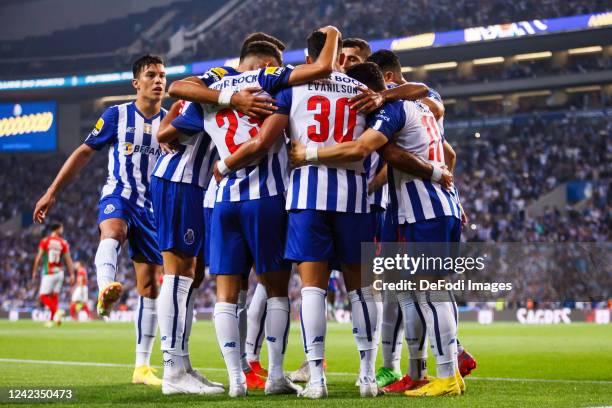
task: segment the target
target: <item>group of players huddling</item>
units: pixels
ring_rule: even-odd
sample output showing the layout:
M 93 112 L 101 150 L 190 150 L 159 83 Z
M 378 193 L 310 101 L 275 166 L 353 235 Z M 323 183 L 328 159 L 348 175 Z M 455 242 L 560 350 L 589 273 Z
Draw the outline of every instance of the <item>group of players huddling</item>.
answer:
M 397 56 L 386 49 L 372 54 L 368 43 L 359 39 L 342 40 L 338 29 L 327 25 L 308 36 L 306 65 L 282 66 L 283 43 L 270 35 L 255 32 L 244 41 L 237 68 L 224 66 L 172 83 L 168 93 L 179 100 L 167 111 L 160 106 L 167 88 L 163 59 L 147 54 L 132 65 L 137 101 L 109 107 L 81 146 L 70 156 L 34 210 L 35 221 L 43 222 L 57 195 L 99 149 L 109 146 L 108 176 L 99 205 L 100 243 L 94 260 L 99 291 L 97 314 L 107 317 L 124 289 L 116 280 L 117 258 L 126 239 L 135 270 L 139 297 L 136 315 L 136 361 L 133 382 L 161 386 L 163 393 L 224 394 L 224 385 L 209 380 L 191 366 L 189 344 L 196 292 L 204 278 L 206 264 L 216 280 L 215 333 L 227 367 L 230 397 L 246 396 L 248 388 L 264 388 L 266 395 L 289 394 L 315 399 L 327 396 L 324 353 L 326 336 L 326 293 L 331 268 L 342 271 L 351 306 L 352 326 L 361 362 L 357 384 L 363 397 L 401 391 L 410 396 L 460 395 L 466 389 L 462 377 L 475 368 L 475 362 L 457 341 L 457 312 L 455 302 L 432 300 L 425 291 L 385 296 L 381 312 L 372 288 L 361 284 L 360 243 L 382 241 L 458 242 L 464 215 L 453 181 L 454 152 L 442 135 L 443 104 L 438 94 L 423 84 L 404 81 Z M 306 363 L 292 378 L 309 381 L 303 389 L 285 375 L 283 364 L 290 324 L 288 289 L 292 263 L 296 263 L 302 283 L 300 320 Z M 157 378 L 149 360 L 158 325 L 163 353 L 163 379 Z M 408 373 L 402 377 L 399 366 L 404 329 L 410 354 Z M 437 378 L 426 376 L 427 338 L 437 363 Z M 258 284 L 247 313 L 246 296 L 250 270 L 256 272 Z M 269 358 L 267 371 L 258 363 L 262 337 L 266 338 Z M 382 338 L 384 366 L 375 371 L 378 342 Z

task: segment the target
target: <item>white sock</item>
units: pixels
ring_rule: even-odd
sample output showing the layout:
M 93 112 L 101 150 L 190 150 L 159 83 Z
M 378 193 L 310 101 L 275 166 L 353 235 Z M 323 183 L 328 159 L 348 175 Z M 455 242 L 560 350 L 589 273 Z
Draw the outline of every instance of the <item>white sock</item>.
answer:
M 457 349 L 456 340 L 457 328 L 450 299 L 439 299 L 443 295 L 439 292 L 417 292 L 420 307 L 424 315 L 427 328 L 427 332 L 431 348 L 436 358 L 436 375 L 440 378 L 446 378 L 454 376 L 457 369 Z
M 167 351 L 163 351 L 163 361 L 164 369 L 163 378 L 166 379 L 170 377 L 176 377 L 180 375 L 186 371 L 183 365 L 183 361 L 182 356 L 173 354 Z
M 272 380 L 281 379 L 284 377 L 283 365 L 286 348 L 290 322 L 289 311 L 289 301 L 288 297 L 275 297 L 267 299 L 267 315 L 265 323 L 265 328 L 268 350 L 269 363 L 268 366 L 268 378 Z
M 158 320 L 159 324 L 161 340 L 161 348 L 164 353 L 164 378 L 168 375 L 176 375 L 185 369 L 181 358 L 184 354 L 182 348 L 182 340 L 185 327 L 186 305 L 187 298 L 193 279 L 187 277 L 176 275 L 165 275 L 161 287 L 157 303 Z M 180 367 L 179 372 L 174 368 Z M 169 358 L 170 362 L 166 362 Z
M 247 311 L 247 319 L 248 321 L 246 335 L 246 347 L 247 359 L 250 361 L 259 361 L 259 357 L 264 337 L 265 323 L 266 317 L 267 293 L 264 285 L 260 284 L 257 284 Z
M 400 307 L 396 298 L 394 295 L 387 294 L 382 304 L 382 319 L 380 332 L 381 338 L 383 362 L 383 367 L 391 369 L 397 372 L 401 371 L 400 365 L 403 342 L 404 327 L 403 323 L 403 319 Z
M 244 375 L 241 367 L 240 356 L 240 338 L 237 305 L 223 302 L 217 302 L 214 307 L 214 321 L 217 339 L 227 368 L 230 384 L 240 384 L 244 383 Z
M 98 246 L 95 257 L 96 277 L 99 291 L 101 290 L 111 283 L 115 281 L 117 266 L 117 259 L 121 249 L 120 241 L 110 238 L 102 239 Z
M 378 341 L 378 337 L 376 332 L 377 318 L 377 309 L 371 287 L 365 287 L 347 293 L 351 304 L 351 316 L 353 327 L 353 332 L 357 346 L 361 358 L 360 363 L 360 378 L 366 378 L 372 381 L 375 377 L 375 363 Z
M 241 366 L 243 371 L 250 371 L 250 366 L 247 360 L 246 346 L 247 324 L 247 311 L 246 306 L 247 290 L 241 290 L 238 297 L 238 304 L 237 302 L 238 310 L 239 329 L 240 335 L 240 350 Z
M 185 327 L 183 335 L 182 346 L 181 348 L 184 354 L 183 357 L 183 364 L 187 373 L 193 370 L 190 359 L 189 348 L 189 340 L 193 323 L 194 308 L 196 295 L 195 292 L 195 288 L 191 287 L 188 294 L 187 299 L 185 321 Z
M 136 356 L 135 367 L 139 367 L 145 365 L 150 367 L 150 358 L 157 331 L 158 323 L 157 318 L 156 299 L 139 296 L 138 301 L 135 320 L 136 338 Z
M 427 376 L 427 334 L 424 314 L 414 294 L 405 292 L 397 296 L 404 318 L 405 335 L 409 352 L 409 365 L 408 373 L 412 380 L 424 380 Z
M 309 361 L 310 373 L 310 383 L 315 384 L 325 383 L 325 376 L 323 366 L 326 330 L 327 326 L 326 313 L 326 291 L 316 287 L 305 287 L 301 289 L 302 302 L 300 311 L 303 342 L 307 360 Z

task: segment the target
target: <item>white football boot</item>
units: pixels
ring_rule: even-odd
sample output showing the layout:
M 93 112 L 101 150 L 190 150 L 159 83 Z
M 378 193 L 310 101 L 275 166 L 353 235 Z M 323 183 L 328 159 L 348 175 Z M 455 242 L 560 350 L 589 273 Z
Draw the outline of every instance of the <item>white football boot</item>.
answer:
M 296 395 L 302 392 L 303 388 L 300 386 L 293 383 L 287 376 L 275 380 L 267 379 L 265 385 L 265 395 L 293 394 Z

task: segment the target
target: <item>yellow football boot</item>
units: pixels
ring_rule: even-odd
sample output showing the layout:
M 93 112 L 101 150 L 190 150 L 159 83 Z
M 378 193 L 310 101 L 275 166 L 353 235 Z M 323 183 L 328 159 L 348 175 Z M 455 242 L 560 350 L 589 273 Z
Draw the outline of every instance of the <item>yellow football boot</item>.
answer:
M 461 395 L 461 389 L 456 377 L 457 376 L 445 378 L 436 378 L 432 380 L 427 384 L 417 389 L 404 392 L 405 395 L 411 397 L 425 397 L 448 396 L 454 396 Z
M 117 282 L 112 282 L 102 289 L 98 297 L 97 308 L 97 312 L 99 316 L 109 316 L 113 305 L 121 296 L 123 290 L 121 283 Z
M 134 369 L 132 380 L 132 384 L 143 384 L 157 387 L 161 387 L 163 381 L 154 374 L 158 371 L 150 366 L 142 365 Z

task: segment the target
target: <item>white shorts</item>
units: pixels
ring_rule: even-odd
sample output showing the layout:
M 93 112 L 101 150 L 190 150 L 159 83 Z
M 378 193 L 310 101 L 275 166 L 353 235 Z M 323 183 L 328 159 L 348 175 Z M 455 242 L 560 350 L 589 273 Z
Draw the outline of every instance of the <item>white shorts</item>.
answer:
M 41 278 L 40 288 L 39 295 L 47 295 L 53 293 L 59 293 L 61 289 L 63 283 L 64 277 L 64 271 L 56 273 L 52 275 L 43 275 Z
M 88 290 L 87 286 L 83 285 L 79 285 L 81 286 L 76 286 L 73 291 L 71 299 L 71 302 L 75 303 L 78 302 L 86 303 L 88 300 Z

